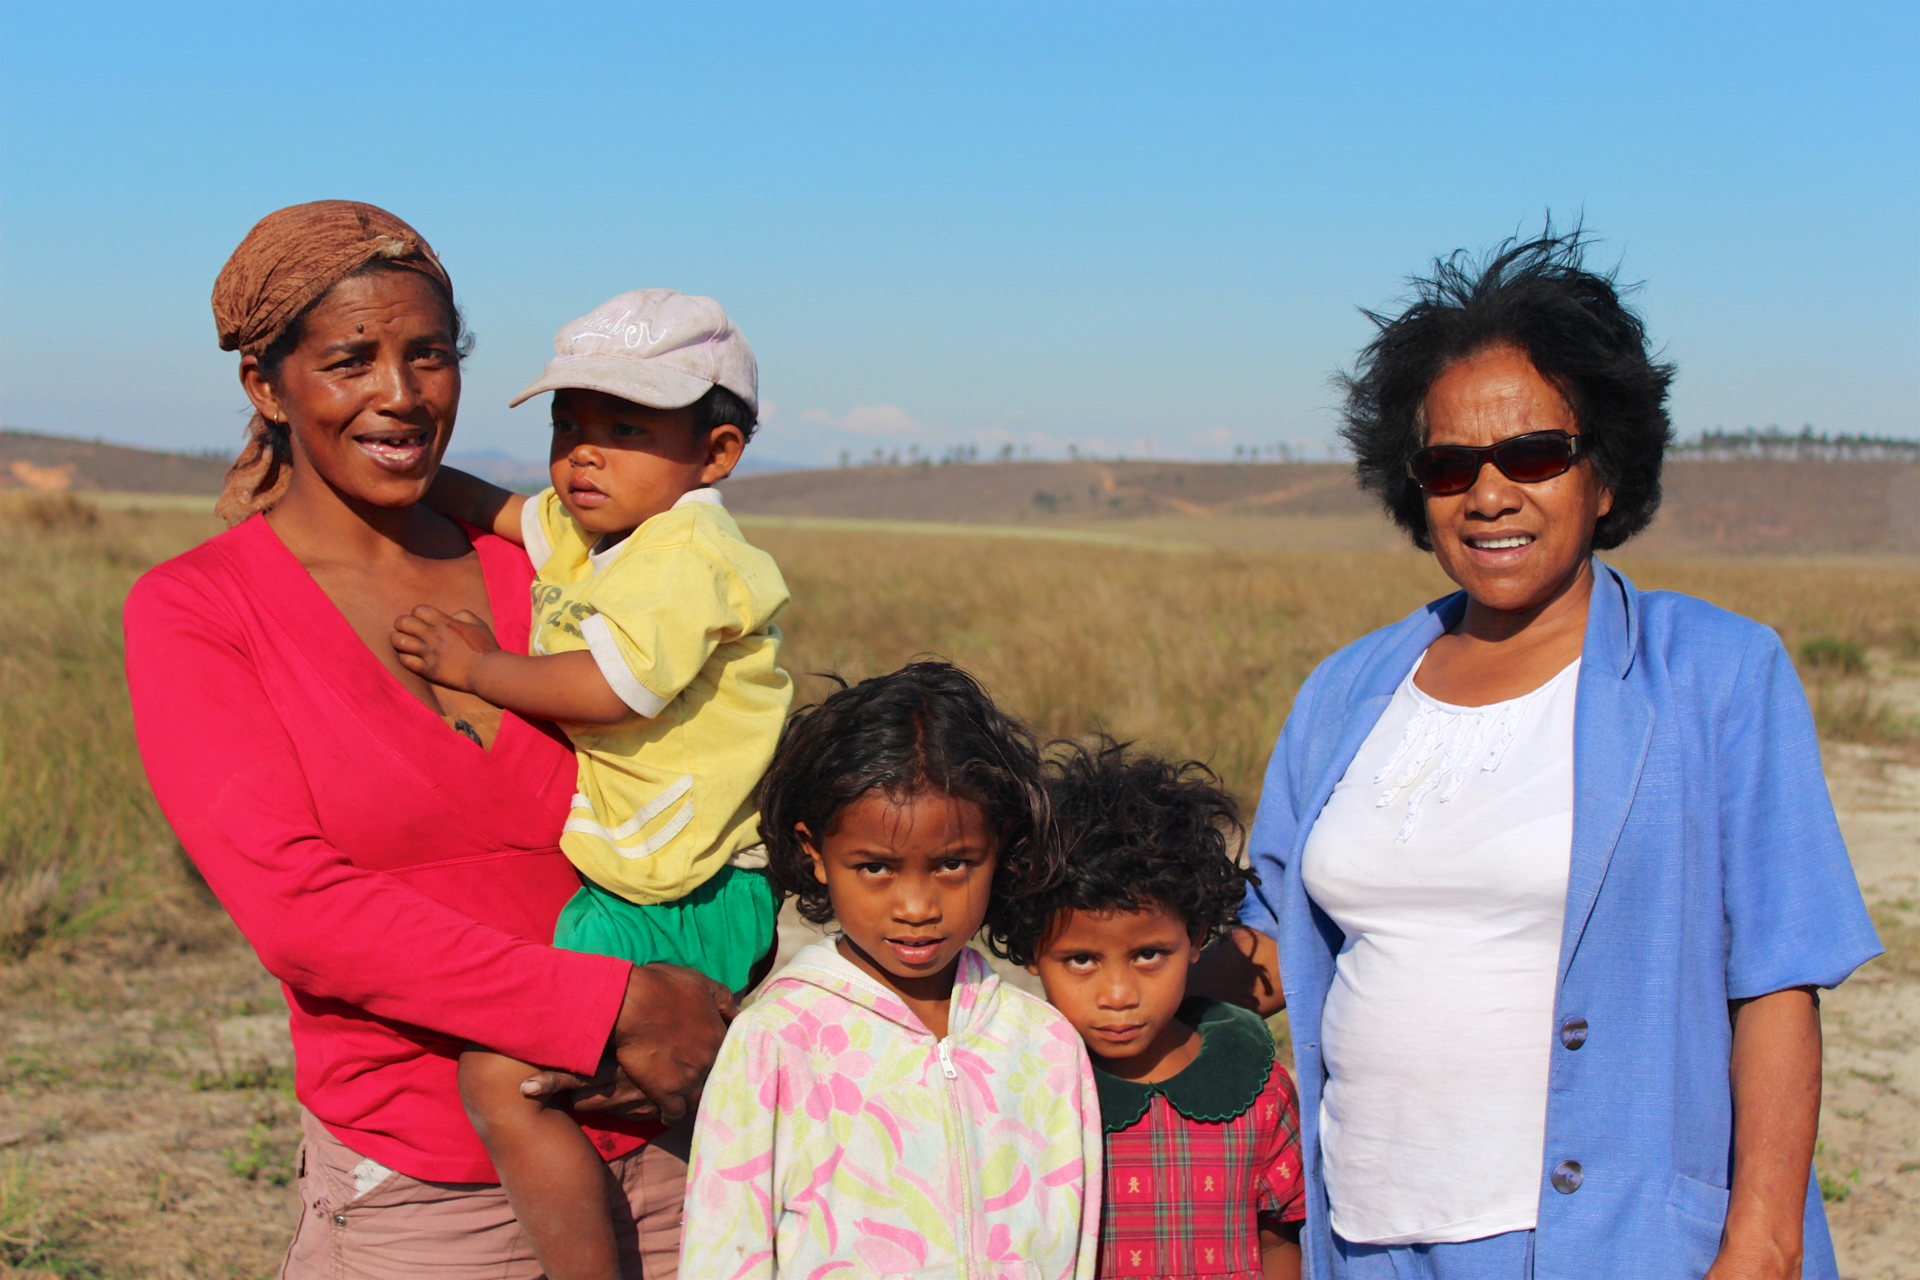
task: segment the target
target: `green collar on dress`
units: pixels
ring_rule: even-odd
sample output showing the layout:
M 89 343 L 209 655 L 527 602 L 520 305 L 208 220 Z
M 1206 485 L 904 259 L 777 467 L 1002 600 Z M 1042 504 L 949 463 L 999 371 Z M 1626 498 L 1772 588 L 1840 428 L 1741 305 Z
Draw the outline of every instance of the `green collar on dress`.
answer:
M 1144 1116 L 1155 1093 L 1165 1096 L 1172 1107 L 1189 1120 L 1211 1123 L 1230 1121 L 1245 1112 L 1260 1095 L 1274 1066 L 1274 1043 L 1265 1022 L 1250 1011 L 1201 996 L 1184 1001 L 1175 1017 L 1198 1031 L 1202 1043 L 1195 1060 L 1174 1076 L 1154 1083 L 1135 1083 L 1105 1072 L 1094 1059 L 1094 1073 L 1105 1132 L 1112 1133 L 1128 1128 Z

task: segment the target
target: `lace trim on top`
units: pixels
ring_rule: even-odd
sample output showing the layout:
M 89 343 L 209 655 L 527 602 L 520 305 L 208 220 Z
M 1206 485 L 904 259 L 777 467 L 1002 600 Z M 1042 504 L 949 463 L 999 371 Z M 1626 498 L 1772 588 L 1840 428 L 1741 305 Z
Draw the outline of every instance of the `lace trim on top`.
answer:
M 1518 698 L 1480 707 L 1461 707 L 1436 701 L 1413 684 L 1425 654 L 1402 683 L 1417 705 L 1395 749 L 1373 778 L 1374 785 L 1385 786 L 1374 807 L 1384 809 L 1411 788 L 1406 816 L 1395 841 L 1409 843 L 1417 828 L 1422 802 L 1438 791 L 1440 804 L 1453 800 L 1474 773 L 1497 773 L 1530 707 L 1546 699 L 1579 664 L 1578 659 L 1534 690 Z M 1429 770 L 1437 755 L 1439 764 Z

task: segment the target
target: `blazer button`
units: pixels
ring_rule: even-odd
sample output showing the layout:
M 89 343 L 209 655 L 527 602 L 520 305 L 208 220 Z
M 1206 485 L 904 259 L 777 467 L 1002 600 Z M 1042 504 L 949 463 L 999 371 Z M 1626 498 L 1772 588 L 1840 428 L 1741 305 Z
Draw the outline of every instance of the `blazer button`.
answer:
M 1555 1190 L 1563 1194 L 1571 1194 L 1580 1188 L 1583 1180 L 1583 1169 L 1579 1162 L 1571 1160 L 1563 1160 L 1554 1167 L 1551 1174 L 1551 1184 Z
M 1581 1016 L 1573 1016 L 1565 1020 L 1560 1029 L 1560 1039 L 1563 1046 L 1571 1051 L 1580 1049 L 1586 1041 L 1588 1034 L 1588 1021 Z

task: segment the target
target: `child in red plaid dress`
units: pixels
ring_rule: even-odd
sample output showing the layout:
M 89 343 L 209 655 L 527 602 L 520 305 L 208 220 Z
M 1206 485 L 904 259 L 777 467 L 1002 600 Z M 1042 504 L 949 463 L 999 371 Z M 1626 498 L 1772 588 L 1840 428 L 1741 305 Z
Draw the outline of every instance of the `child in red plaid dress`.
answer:
M 1239 829 L 1236 805 L 1206 766 L 1129 752 L 1125 746 L 1105 739 L 1094 749 L 1075 749 L 1052 763 L 1049 789 L 1067 874 L 1053 890 L 1029 897 L 1008 930 L 1007 953 L 1042 978 L 1049 999 L 1079 1031 L 1090 1051 L 1102 1111 L 1106 1158 L 1101 1230 L 1100 1276 L 1225 1280 L 1299 1280 L 1299 1228 L 1305 1215 L 1297 1098 L 1263 1021 L 1248 1010 L 1185 994 L 1189 969 L 1205 945 L 1230 927 L 1250 873 L 1235 864 L 1229 840 Z

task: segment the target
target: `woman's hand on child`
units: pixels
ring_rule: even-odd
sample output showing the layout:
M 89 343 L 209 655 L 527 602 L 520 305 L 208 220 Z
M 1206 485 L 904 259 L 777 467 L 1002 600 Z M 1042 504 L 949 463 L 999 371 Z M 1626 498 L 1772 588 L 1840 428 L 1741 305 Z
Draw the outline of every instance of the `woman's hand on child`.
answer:
M 1188 995 L 1204 995 L 1254 1010 L 1263 1017 L 1270 1017 L 1287 1005 L 1279 969 L 1279 946 L 1271 936 L 1246 926 L 1236 926 L 1208 947 L 1193 968 L 1187 984 Z
M 466 609 L 450 616 L 429 605 L 418 605 L 408 614 L 396 619 L 390 641 L 402 665 L 438 686 L 472 693 L 474 671 L 484 657 L 501 649 L 486 622 Z
M 574 1111 L 608 1114 L 637 1119 L 657 1118 L 657 1108 L 619 1067 L 610 1049 L 605 1055 L 598 1071 L 590 1077 L 557 1070 L 543 1070 L 526 1077 L 520 1084 L 521 1096 L 546 1101 L 564 1101 L 565 1106 Z
M 572 1091 L 570 1104 L 575 1111 L 652 1115 L 671 1125 L 693 1112 L 729 1023 L 738 1011 L 734 996 L 719 983 L 694 970 L 671 964 L 646 964 L 633 967 L 610 1047 L 620 1071 L 587 1079 L 554 1070 L 534 1074 L 521 1084 L 522 1095 L 545 1098 Z
M 625 1073 L 655 1105 L 663 1121 L 672 1124 L 693 1112 L 729 1024 L 738 1011 L 734 995 L 718 982 L 692 969 L 666 963 L 635 966 L 613 1034 L 613 1049 Z

